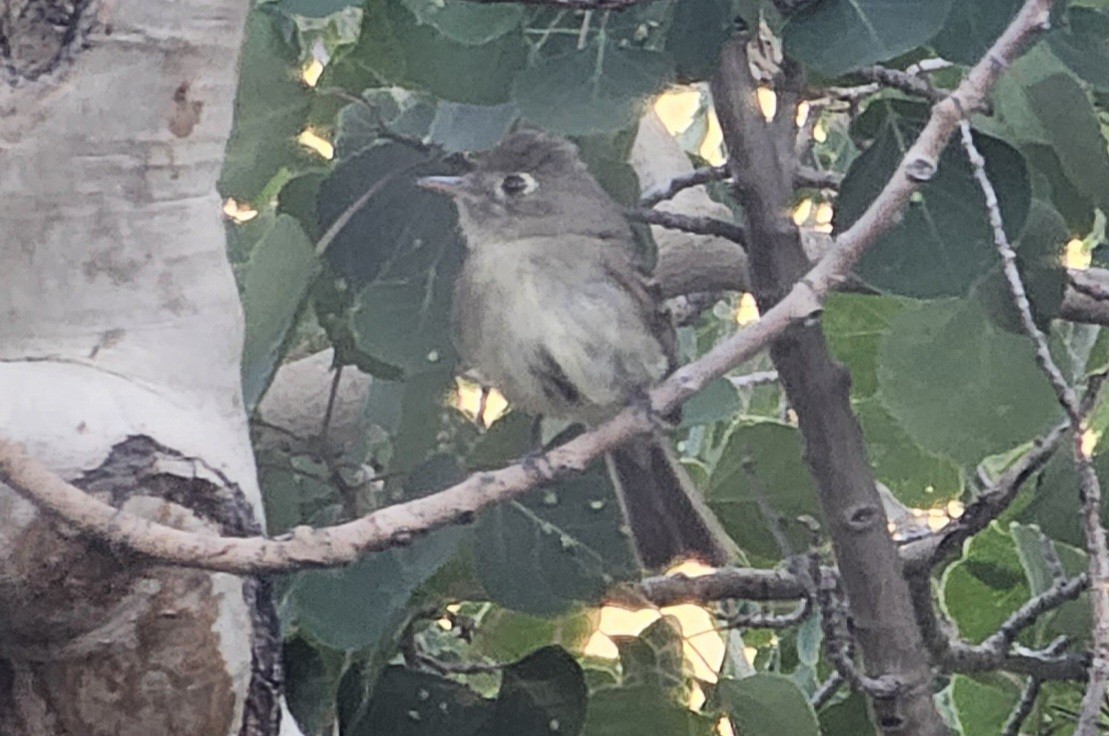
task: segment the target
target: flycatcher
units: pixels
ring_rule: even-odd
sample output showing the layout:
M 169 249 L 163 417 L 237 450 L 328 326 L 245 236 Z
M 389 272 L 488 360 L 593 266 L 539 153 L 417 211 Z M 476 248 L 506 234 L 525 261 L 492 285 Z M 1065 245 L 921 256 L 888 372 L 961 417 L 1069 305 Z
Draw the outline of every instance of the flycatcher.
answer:
M 532 131 L 511 134 L 496 147 L 476 157 L 473 171 L 461 177 L 429 177 L 419 180 L 421 186 L 453 197 L 468 251 L 456 283 L 452 311 L 453 336 L 463 361 L 521 410 L 591 424 L 602 422 L 636 400 L 677 366 L 674 327 L 654 290 L 636 266 L 633 234 L 620 206 L 607 195 L 587 170 L 571 142 Z M 703 502 L 664 435 L 639 436 L 609 454 L 608 463 L 643 565 L 657 569 L 678 557 L 695 556 L 715 565 L 735 559 L 735 546 Z

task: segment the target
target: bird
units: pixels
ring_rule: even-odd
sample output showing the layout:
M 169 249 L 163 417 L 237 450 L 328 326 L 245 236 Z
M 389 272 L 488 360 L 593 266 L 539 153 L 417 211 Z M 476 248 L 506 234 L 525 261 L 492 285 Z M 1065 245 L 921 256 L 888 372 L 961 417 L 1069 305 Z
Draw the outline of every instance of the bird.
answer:
M 607 420 L 626 407 L 646 398 L 648 389 L 677 368 L 676 336 L 669 314 L 652 282 L 639 268 L 633 232 L 621 206 L 609 196 L 590 173 L 573 142 L 538 130 L 524 129 L 511 133 L 493 148 L 472 156 L 472 170 L 460 176 L 430 176 L 417 181 L 421 188 L 449 196 L 455 204 L 466 253 L 454 285 L 450 330 L 462 361 L 520 410 L 591 426 Z M 691 556 L 714 566 L 736 560 L 737 548 L 704 502 L 660 427 L 612 450 L 606 458 L 642 566 L 652 570 Z

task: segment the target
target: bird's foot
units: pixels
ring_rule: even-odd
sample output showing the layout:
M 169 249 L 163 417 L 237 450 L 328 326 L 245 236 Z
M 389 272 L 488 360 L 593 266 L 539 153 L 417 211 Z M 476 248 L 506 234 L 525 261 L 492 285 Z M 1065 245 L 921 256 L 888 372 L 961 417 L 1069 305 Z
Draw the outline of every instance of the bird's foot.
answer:
M 646 419 L 655 427 L 667 431 L 674 429 L 681 422 L 681 408 L 677 408 L 666 414 L 662 414 L 655 407 L 648 391 L 643 388 L 639 388 L 633 394 L 629 406 Z
M 541 483 L 551 482 L 555 476 L 554 469 L 547 456 L 547 453 L 542 449 L 538 449 L 530 452 L 523 456 L 520 461 L 521 466 L 529 477 L 534 477 Z

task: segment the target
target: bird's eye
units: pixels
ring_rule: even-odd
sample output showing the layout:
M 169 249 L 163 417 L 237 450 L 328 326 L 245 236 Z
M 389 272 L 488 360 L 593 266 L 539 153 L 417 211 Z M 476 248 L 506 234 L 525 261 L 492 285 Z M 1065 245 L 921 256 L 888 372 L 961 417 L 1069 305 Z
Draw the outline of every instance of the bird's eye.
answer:
M 510 196 L 516 196 L 529 193 L 537 188 L 537 184 L 535 180 L 531 175 L 524 173 L 512 173 L 505 176 L 501 182 L 500 187 L 503 193 Z

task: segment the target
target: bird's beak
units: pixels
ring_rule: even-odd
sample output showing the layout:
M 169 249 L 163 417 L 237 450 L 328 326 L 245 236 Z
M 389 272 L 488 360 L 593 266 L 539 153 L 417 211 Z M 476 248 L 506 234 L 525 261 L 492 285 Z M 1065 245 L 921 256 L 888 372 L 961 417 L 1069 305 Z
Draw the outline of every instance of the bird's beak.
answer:
M 430 191 L 455 197 L 459 196 L 463 192 L 466 182 L 465 177 L 455 176 L 430 176 L 417 179 L 416 184 L 420 187 Z

